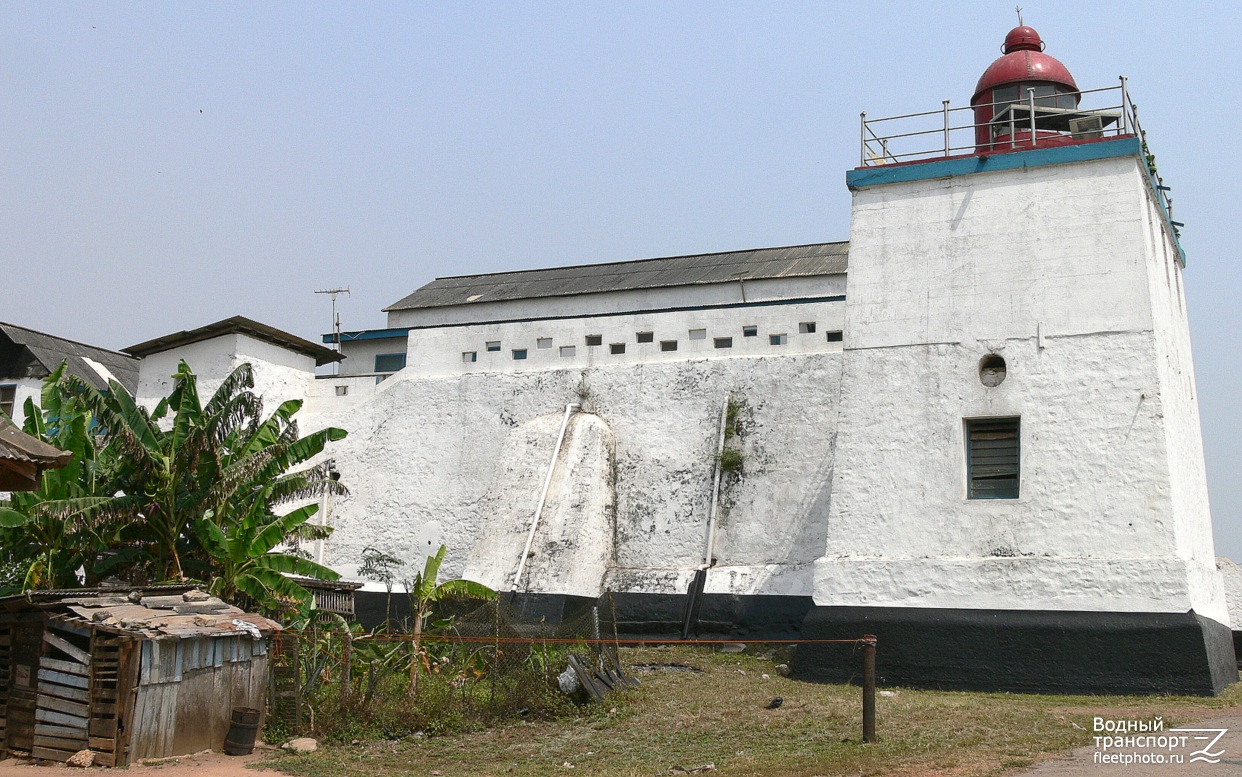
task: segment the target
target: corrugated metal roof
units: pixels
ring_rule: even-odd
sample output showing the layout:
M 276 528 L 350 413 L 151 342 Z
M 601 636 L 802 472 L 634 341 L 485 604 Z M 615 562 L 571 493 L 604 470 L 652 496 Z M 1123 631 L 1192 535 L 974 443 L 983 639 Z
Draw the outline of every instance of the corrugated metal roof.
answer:
M 43 469 L 65 467 L 73 457 L 70 452 L 62 451 L 20 430 L 4 415 L 0 413 L 0 491 L 22 491 L 33 490 L 38 487 L 40 473 Z
M 152 587 L 144 589 L 90 589 L 78 591 L 35 592 L 0 599 L 0 605 L 9 609 L 29 605 L 70 620 L 108 631 L 135 634 L 155 639 L 254 635 L 251 627 L 265 637 L 282 629 L 279 624 L 262 616 L 244 611 L 198 590 L 181 587 Z
M 25 433 L 8 419 L 0 414 L 0 459 L 30 463 L 42 467 L 58 468 L 67 464 L 72 457 L 72 453 L 57 448 Z
M 474 303 L 721 283 L 736 281 L 739 276 L 747 280 L 756 279 L 817 276 L 845 273 L 848 265 L 848 241 L 649 259 L 632 261 L 509 272 L 437 278 L 389 307 L 385 311 L 429 308 Z
M 337 352 L 284 331 L 242 316 L 234 316 L 191 330 L 185 330 L 157 338 L 125 348 L 125 352 L 136 357 L 143 357 L 162 352 L 178 347 L 234 333 L 244 334 L 314 358 L 318 367 L 345 358 Z
M 104 390 L 109 386 L 105 375 L 109 373 L 131 393 L 137 389 L 139 365 L 137 359 L 122 353 L 58 337 L 16 325 L 0 322 L 0 331 L 15 344 L 26 349 L 41 368 L 34 371 L 40 374 L 31 374 L 22 377 L 44 377 L 64 362 L 68 362 L 69 372 L 85 380 L 97 389 Z M 91 363 L 102 366 L 103 372 Z

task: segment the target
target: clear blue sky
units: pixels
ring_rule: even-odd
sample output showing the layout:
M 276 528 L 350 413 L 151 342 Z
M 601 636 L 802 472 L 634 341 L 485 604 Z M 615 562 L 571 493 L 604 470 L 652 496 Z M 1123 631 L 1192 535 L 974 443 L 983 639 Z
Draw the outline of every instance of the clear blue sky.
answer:
M 967 104 L 976 80 L 1015 21 L 1011 3 L 342 3 L 7 3 L 0 9 L 0 319 L 115 348 L 240 313 L 308 337 L 328 329 L 328 303 L 312 290 L 338 284 L 355 290 L 341 307 L 345 328 L 382 326 L 381 308 L 439 275 L 847 239 L 850 206 L 843 173 L 857 161 L 858 112 L 885 115 Z M 1239 198 L 1238 10 L 1234 3 L 1091 2 L 1025 2 L 1024 16 L 1086 89 L 1128 76 L 1162 174 L 1170 182 L 1189 260 L 1186 276 L 1218 552 L 1242 560 L 1240 323 L 1234 225 Z

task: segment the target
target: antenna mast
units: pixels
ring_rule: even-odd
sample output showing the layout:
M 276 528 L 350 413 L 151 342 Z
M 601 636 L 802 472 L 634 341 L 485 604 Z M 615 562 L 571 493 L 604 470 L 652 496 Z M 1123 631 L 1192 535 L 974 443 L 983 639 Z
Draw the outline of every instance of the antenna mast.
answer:
M 340 288 L 318 289 L 313 293 L 320 294 L 329 294 L 332 308 L 332 330 L 334 334 L 334 341 L 337 353 L 341 353 L 341 327 L 340 320 L 336 307 L 337 295 L 342 293 L 350 296 L 350 290 L 347 286 Z M 339 361 L 333 364 L 333 374 L 339 374 Z

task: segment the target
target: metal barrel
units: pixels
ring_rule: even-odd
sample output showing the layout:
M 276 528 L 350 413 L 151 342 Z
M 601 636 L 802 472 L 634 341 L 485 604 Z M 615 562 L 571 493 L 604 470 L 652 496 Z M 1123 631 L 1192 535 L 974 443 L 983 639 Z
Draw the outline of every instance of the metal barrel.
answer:
M 224 752 L 229 755 L 236 756 L 249 754 L 253 751 L 260 719 L 260 710 L 247 707 L 234 707 L 232 711 L 231 725 L 224 744 Z

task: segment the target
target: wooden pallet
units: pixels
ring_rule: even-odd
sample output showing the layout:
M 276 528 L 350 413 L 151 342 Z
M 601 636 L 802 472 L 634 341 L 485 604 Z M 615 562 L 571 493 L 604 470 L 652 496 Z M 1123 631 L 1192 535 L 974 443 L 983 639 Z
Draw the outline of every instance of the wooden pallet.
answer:
M 11 635 L 8 627 L 0 625 L 0 689 L 5 690 L 4 697 L 0 702 L 0 759 L 7 750 L 6 722 L 10 669 L 12 661 Z
M 88 746 L 89 689 L 89 675 L 92 657 L 89 651 L 90 629 L 49 619 L 45 624 L 42 636 L 45 648 L 39 662 L 32 757 L 50 760 L 65 761 Z
M 122 638 L 96 631 L 92 638 L 91 649 L 93 658 L 89 690 L 89 706 L 88 743 L 91 750 L 95 752 L 95 762 L 109 767 L 125 763 L 120 746 L 120 728 L 118 724 L 122 687 L 122 651 L 125 643 Z

